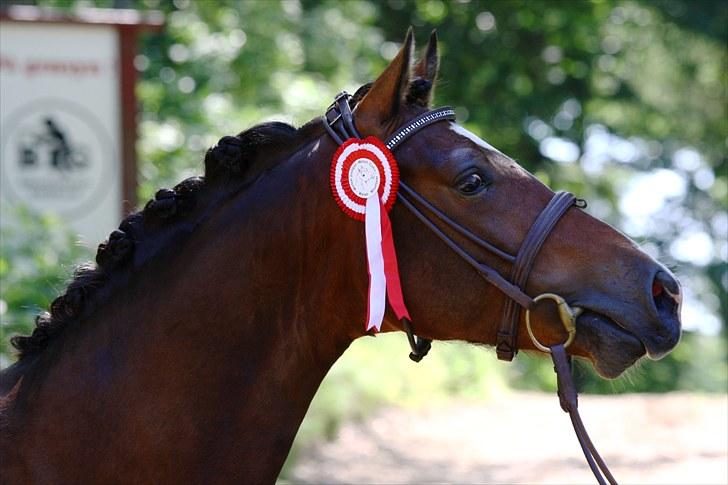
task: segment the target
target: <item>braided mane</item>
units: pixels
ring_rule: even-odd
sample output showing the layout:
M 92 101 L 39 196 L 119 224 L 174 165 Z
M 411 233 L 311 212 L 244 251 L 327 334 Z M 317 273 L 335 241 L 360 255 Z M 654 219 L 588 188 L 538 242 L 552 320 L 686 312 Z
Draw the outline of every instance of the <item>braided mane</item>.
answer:
M 128 269 L 138 267 L 171 242 L 177 234 L 190 231 L 190 214 L 197 206 L 203 192 L 216 188 L 223 182 L 248 179 L 269 168 L 264 152 L 272 146 L 294 147 L 300 131 L 285 123 L 273 122 L 257 125 L 235 136 L 225 136 L 205 153 L 205 176 L 188 178 L 171 189 L 160 189 L 142 210 L 126 217 L 107 239 L 98 246 L 95 263 L 84 263 L 77 267 L 64 293 L 52 301 L 49 311 L 43 312 L 36 317 L 36 326 L 29 336 L 15 336 L 10 340 L 21 358 L 39 353 L 67 328 L 75 322 L 92 312 L 110 296 L 109 286 L 114 275 Z

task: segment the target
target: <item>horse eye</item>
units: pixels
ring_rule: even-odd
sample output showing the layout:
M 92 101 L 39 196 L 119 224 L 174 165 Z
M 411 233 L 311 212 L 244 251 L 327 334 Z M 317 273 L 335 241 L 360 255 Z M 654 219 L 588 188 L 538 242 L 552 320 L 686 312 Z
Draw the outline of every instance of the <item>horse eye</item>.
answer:
M 482 190 L 487 186 L 486 182 L 484 178 L 481 174 L 477 173 L 472 173 L 465 176 L 459 180 L 457 184 L 458 190 L 462 193 L 466 195 L 472 195 L 476 194 Z

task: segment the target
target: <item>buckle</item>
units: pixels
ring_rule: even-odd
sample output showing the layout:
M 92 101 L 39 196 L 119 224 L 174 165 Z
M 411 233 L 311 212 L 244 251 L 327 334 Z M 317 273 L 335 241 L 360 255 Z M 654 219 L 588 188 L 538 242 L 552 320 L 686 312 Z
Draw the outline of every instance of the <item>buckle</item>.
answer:
M 339 111 L 338 107 L 340 100 L 344 100 L 348 101 L 351 97 L 349 93 L 345 91 L 340 91 L 335 97 L 333 102 L 327 107 L 326 113 L 333 110 Z
M 345 91 L 341 91 L 335 96 L 334 100 L 328 107 L 325 113 L 325 117 L 330 126 L 334 126 L 341 118 L 341 111 L 339 108 L 339 103 L 343 100 L 348 103 L 351 98 L 351 95 Z M 332 118 L 329 114 L 333 112 L 335 116 Z
M 342 91 L 336 95 L 334 100 L 334 104 L 336 104 L 342 99 L 346 99 L 348 103 L 348 101 L 351 96 L 348 92 L 344 91 Z

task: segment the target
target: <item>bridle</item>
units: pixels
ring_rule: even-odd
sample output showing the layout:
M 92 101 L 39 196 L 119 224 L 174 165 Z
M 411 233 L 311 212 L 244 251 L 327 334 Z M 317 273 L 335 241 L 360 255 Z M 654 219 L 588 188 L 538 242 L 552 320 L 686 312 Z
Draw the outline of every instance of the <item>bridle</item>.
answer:
M 527 233 L 517 253 L 513 255 L 484 240 L 445 214 L 400 179 L 397 199 L 403 205 L 453 251 L 476 270 L 484 279 L 508 296 L 503 312 L 497 335 L 496 352 L 499 359 L 511 361 L 517 352 L 518 325 L 520 318 L 520 310 L 524 308 L 528 334 L 538 349 L 550 353 L 554 362 L 558 385 L 558 394 L 562 409 L 569 414 L 578 439 L 590 468 L 600 484 L 616 484 L 615 480 L 589 438 L 578 412 L 577 394 L 571 373 L 571 360 L 565 349 L 573 340 L 576 330 L 576 319 L 582 310 L 570 307 L 563 297 L 552 293 L 545 293 L 533 298 L 524 292 L 530 273 L 540 249 L 560 219 L 573 206 L 584 208 L 586 203 L 569 192 L 557 191 L 538 216 Z M 351 95 L 343 92 L 338 94 L 323 116 L 323 123 L 330 136 L 339 145 L 351 138 L 362 139 L 355 125 Z M 561 321 L 568 334 L 566 341 L 555 345 L 547 346 L 538 341 L 531 328 L 530 313 L 541 300 L 551 300 L 556 303 Z M 398 129 L 385 142 L 386 147 L 392 152 L 413 135 L 431 124 L 443 121 L 455 121 L 455 111 L 448 106 L 425 112 Z M 509 277 L 505 278 L 493 268 L 479 261 L 443 231 L 433 220 L 438 220 L 450 229 L 481 248 L 509 263 L 511 267 Z M 431 340 L 415 336 L 411 322 L 404 317 L 402 324 L 411 348 L 410 358 L 418 363 L 431 349 Z
M 397 198 L 406 208 L 452 250 L 473 268 L 487 281 L 509 297 L 504 309 L 497 335 L 496 350 L 499 359 L 511 361 L 517 352 L 518 325 L 521 308 L 525 309 L 528 321 L 530 312 L 539 300 L 552 299 L 558 304 L 563 323 L 571 336 L 575 331 L 575 320 L 581 309 L 571 309 L 562 297 L 549 293 L 532 298 L 525 293 L 524 289 L 537 255 L 549 235 L 562 216 L 573 206 L 584 207 L 585 203 L 570 193 L 561 191 L 555 194 L 533 223 L 516 255 L 512 255 L 481 238 L 465 227 L 453 220 L 410 187 L 406 182 L 400 180 Z M 351 97 L 347 92 L 341 92 L 324 115 L 324 125 L 335 142 L 340 145 L 349 138 L 362 138 L 356 128 L 350 103 Z M 386 140 L 385 145 L 392 151 L 416 133 L 429 125 L 442 121 L 456 121 L 453 108 L 443 107 L 422 114 L 401 127 Z M 511 268 L 509 279 L 505 278 L 493 268 L 479 261 L 464 249 L 441 229 L 433 220 L 437 220 L 466 239 L 510 264 Z M 431 345 L 430 340 L 414 337 L 411 322 L 404 320 L 403 326 L 408 335 L 412 348 L 411 359 L 418 362 L 427 354 Z M 431 216 L 426 215 L 419 207 L 424 208 Z

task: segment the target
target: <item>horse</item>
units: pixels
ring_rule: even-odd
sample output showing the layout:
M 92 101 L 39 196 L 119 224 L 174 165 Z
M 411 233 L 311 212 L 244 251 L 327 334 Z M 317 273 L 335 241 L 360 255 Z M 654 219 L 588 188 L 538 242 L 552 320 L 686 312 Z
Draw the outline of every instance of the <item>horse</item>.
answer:
M 19 360 L 2 372 L 0 384 L 1 471 L 4 483 L 274 483 L 314 394 L 330 368 L 355 339 L 374 333 L 364 327 L 370 289 L 363 224 L 341 212 L 330 192 L 330 164 L 338 145 L 324 119 L 316 119 L 298 128 L 276 122 L 263 123 L 219 142 L 205 154 L 204 174 L 159 191 L 142 210 L 127 217 L 98 249 L 95 263 L 79 266 L 65 291 L 38 317 L 32 335 L 13 337 Z M 680 285 L 674 275 L 624 235 L 570 203 L 552 223 L 521 289 L 505 281 L 513 264 L 441 222 L 429 228 L 399 201 L 390 209 L 391 225 L 403 295 L 412 320 L 400 319 L 387 307 L 380 331 L 417 331 L 413 354 L 432 338 L 496 346 L 499 339 L 499 317 L 516 296 L 558 293 L 567 304 L 582 308 L 569 354 L 590 360 L 603 377 L 614 378 L 644 356 L 658 360 L 677 345 L 680 335 Z M 428 124 L 397 147 L 399 178 L 436 209 L 504 253 L 516 253 L 555 193 L 505 155 L 449 118 Z M 363 86 L 347 102 L 359 134 L 383 140 L 429 111 L 439 64 L 435 34 L 416 63 L 411 29 L 398 53 L 376 80 Z M 545 310 L 536 323 L 541 342 L 563 341 L 562 319 Z M 492 271 L 486 279 L 435 233 L 434 228 Z M 519 349 L 534 350 L 534 344 L 522 331 L 512 337 Z M 525 313 L 518 311 L 517 326 L 524 326 Z

